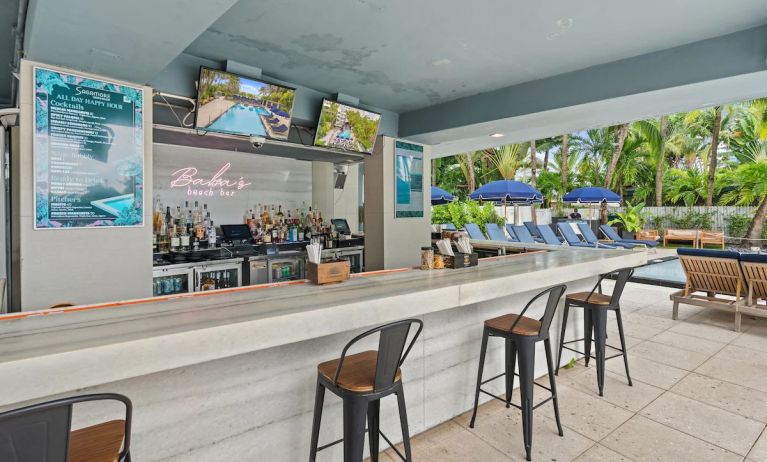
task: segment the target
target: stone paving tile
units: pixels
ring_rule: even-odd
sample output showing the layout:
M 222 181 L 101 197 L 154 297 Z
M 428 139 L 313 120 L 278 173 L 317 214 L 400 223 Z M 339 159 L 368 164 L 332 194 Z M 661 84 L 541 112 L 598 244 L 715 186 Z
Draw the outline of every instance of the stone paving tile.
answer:
M 704 461 L 731 462 L 742 461 L 743 457 L 736 454 L 639 415 L 638 414 L 624 424 L 620 428 L 604 439 L 600 443 L 608 448 L 625 455 L 636 462 L 677 461 Z
M 468 429 L 471 433 L 479 437 L 493 447 L 503 452 L 507 456 L 502 460 L 525 460 L 525 453 L 523 439 L 521 412 L 515 408 L 507 409 L 501 402 L 495 401 L 484 406 L 478 414 L 474 429 Z M 564 428 L 564 436 L 560 437 L 554 419 L 549 418 L 544 406 L 534 412 L 532 450 L 532 459 L 541 461 L 546 460 L 572 460 L 593 445 L 593 441 L 574 431 Z M 462 425 L 468 425 L 471 413 L 467 413 L 454 420 Z
M 693 336 L 707 340 L 711 340 L 719 342 L 727 343 L 733 340 L 741 334 L 734 331 L 732 326 L 728 329 L 698 321 L 695 321 L 696 317 L 694 316 L 689 319 L 679 323 L 669 330 L 672 332 Z
M 736 414 L 762 422 L 767 424 L 767 404 L 767 393 L 750 388 L 700 375 L 696 373 L 691 373 L 674 386 L 671 391 L 678 394 L 727 410 Z
M 678 348 L 649 340 L 631 349 L 630 354 L 640 356 L 659 363 L 685 370 L 692 371 L 706 361 L 712 355 L 694 351 Z
M 767 461 L 767 431 L 764 431 L 761 436 L 748 455 L 746 460 L 750 462 Z
M 414 460 L 454 462 L 477 462 L 500 461 L 508 460 L 508 457 L 477 436 L 453 421 L 449 421 L 414 437 L 411 440 L 412 455 Z M 385 452 L 394 460 L 400 460 L 393 450 L 389 449 Z M 402 444 L 397 444 L 398 450 L 403 451 Z M 521 440 L 521 432 L 519 436 Z
M 672 331 L 665 331 L 648 340 L 659 343 L 694 352 L 704 353 L 710 356 L 721 350 L 727 344 L 725 343 L 712 341 L 677 333 Z
M 573 461 L 575 462 L 633 462 L 632 460 L 604 446 L 597 444 L 592 447 Z
M 670 300 L 665 300 L 661 303 L 651 304 L 642 308 L 639 312 L 646 315 L 654 316 L 666 319 L 672 319 L 672 311 L 673 305 Z M 680 305 L 678 317 L 679 320 L 686 320 L 700 313 L 705 308 L 698 307 L 691 305 Z
M 624 376 L 607 371 L 605 375 L 604 396 L 600 398 L 619 407 L 635 412 L 644 407 L 662 394 L 664 390 L 634 379 L 633 387 L 629 387 Z M 587 372 L 563 379 L 562 382 L 584 393 L 599 397 L 595 367 L 589 367 Z
M 632 416 L 632 412 L 612 404 L 592 394 L 582 392 L 572 387 L 559 383 L 557 388 L 562 425 L 569 428 L 593 440 L 598 441 L 609 434 Z M 553 416 L 553 411 L 548 412 L 545 405 L 538 409 L 546 412 L 546 416 Z
M 765 424 L 677 394 L 667 392 L 639 412 L 641 414 L 657 422 L 676 429 L 738 454 L 745 456 L 759 437 L 764 428 Z
M 730 344 L 763 352 L 767 352 L 767 319 L 764 320 L 762 320 L 762 324 L 755 325 L 743 333 L 730 343 Z
M 643 382 L 666 390 L 670 388 L 690 372 L 678 368 L 662 364 L 635 354 L 630 349 L 628 353 L 629 363 L 629 371 L 633 380 Z M 606 361 L 606 370 L 610 371 L 619 376 L 625 377 L 625 366 L 622 358 L 619 357 Z
M 695 371 L 699 374 L 767 392 L 767 355 L 755 354 L 754 350 L 728 345 L 721 351 L 708 360 Z

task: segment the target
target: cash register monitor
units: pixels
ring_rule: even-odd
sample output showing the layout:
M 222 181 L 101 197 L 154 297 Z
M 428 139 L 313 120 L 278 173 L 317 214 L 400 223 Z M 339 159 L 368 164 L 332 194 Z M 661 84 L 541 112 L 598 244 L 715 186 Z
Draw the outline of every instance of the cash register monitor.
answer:
M 347 220 L 345 219 L 333 218 L 335 219 L 331 219 L 331 223 L 335 228 L 338 233 L 344 235 L 351 235 L 352 233 L 349 227 Z
M 233 243 L 237 243 L 245 241 L 250 241 L 252 237 L 248 226 L 244 224 L 231 224 L 227 225 L 221 225 L 221 228 L 224 239 L 228 240 Z

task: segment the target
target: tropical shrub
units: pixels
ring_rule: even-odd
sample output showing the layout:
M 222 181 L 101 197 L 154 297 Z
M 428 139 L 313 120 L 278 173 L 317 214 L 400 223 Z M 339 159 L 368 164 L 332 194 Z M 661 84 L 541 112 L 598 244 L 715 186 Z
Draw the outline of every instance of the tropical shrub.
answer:
M 476 201 L 468 200 L 464 201 L 455 201 L 449 204 L 432 207 L 432 223 L 436 224 L 449 223 L 453 223 L 456 227 L 460 229 L 467 223 L 473 223 L 478 224 L 484 233 L 485 230 L 485 224 L 489 222 L 496 223 L 500 226 L 503 226 L 504 222 L 503 218 L 497 214 L 492 203 L 488 202 L 481 205 Z
M 748 227 L 753 217 L 747 215 L 739 214 L 735 214 L 728 217 L 727 222 L 727 226 L 726 230 L 728 236 L 732 237 L 739 238 L 745 237 Z
M 629 232 L 637 232 L 643 229 L 645 218 L 643 214 L 644 203 L 639 203 L 633 206 L 629 203 L 626 203 L 626 212 L 617 212 L 617 218 L 616 218 L 608 223 L 610 225 L 621 225 L 623 229 Z

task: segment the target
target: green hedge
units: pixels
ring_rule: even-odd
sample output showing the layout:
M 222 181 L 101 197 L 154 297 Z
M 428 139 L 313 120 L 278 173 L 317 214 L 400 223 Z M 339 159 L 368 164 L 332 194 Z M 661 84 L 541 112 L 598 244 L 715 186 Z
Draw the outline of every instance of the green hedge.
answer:
M 504 226 L 504 219 L 496 213 L 495 209 L 492 203 L 487 202 L 482 205 L 475 201 L 469 200 L 464 201 L 457 201 L 444 205 L 440 205 L 432 207 L 432 224 L 452 223 L 459 229 L 463 227 L 466 223 L 474 223 L 479 225 L 481 229 L 485 232 L 485 224 L 489 222 L 496 223 L 500 226 Z

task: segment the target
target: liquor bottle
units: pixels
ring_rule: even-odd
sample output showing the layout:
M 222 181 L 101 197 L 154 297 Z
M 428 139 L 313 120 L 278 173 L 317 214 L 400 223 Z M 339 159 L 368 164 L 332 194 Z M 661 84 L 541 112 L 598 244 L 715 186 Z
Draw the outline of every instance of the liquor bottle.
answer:
M 161 225 L 163 218 L 163 207 L 161 203 L 160 197 L 158 194 L 156 197 L 154 210 L 153 213 L 153 230 L 155 234 L 159 234 Z
M 279 224 L 282 224 L 284 221 L 284 215 L 281 209 L 281 205 L 278 206 L 277 220 Z
M 175 252 L 179 251 L 180 245 L 180 237 L 178 233 L 174 230 L 170 238 L 170 250 L 171 252 Z
M 207 229 L 207 233 L 208 247 L 213 249 L 216 245 L 216 241 L 217 239 L 215 226 L 213 221 L 211 219 L 209 227 Z
M 207 230 L 210 225 L 211 221 L 210 216 L 210 212 L 206 212 L 206 213 L 203 225 L 207 233 Z
M 181 207 L 182 206 L 177 206 L 176 214 L 175 218 L 176 224 L 178 228 L 185 228 L 186 215 L 183 211 Z
M 187 224 L 185 228 L 182 228 L 180 239 L 180 251 L 190 251 L 190 235 L 189 230 L 191 225 Z
M 297 230 L 297 240 L 302 243 L 305 239 L 305 233 L 303 225 L 299 222 L 296 226 Z
M 201 209 L 198 201 L 194 201 L 194 207 L 192 211 L 192 222 L 195 227 L 201 222 L 202 218 L 201 213 Z

